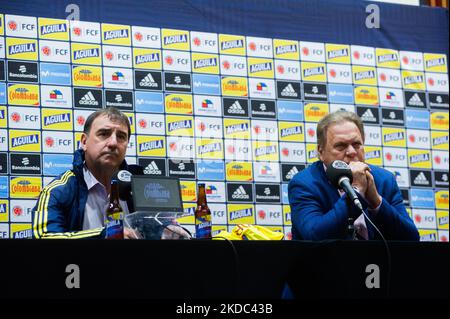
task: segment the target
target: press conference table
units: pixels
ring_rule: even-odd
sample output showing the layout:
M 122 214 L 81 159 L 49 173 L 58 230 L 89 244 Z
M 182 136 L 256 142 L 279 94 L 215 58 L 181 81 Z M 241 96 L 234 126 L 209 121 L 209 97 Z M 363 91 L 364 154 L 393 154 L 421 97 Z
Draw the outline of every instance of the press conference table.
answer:
M 342 241 L 311 242 L 305 241 L 237 241 L 229 242 L 221 240 L 158 241 L 56 240 L 0 240 L 0 299 L 35 299 L 122 298 L 126 299 L 219 298 L 280 298 L 284 285 L 288 282 L 297 298 L 386 298 L 388 269 L 385 246 L 382 242 Z M 392 259 L 389 298 L 448 298 L 449 243 L 422 242 L 418 243 L 389 241 Z M 365 284 L 368 273 L 365 268 L 371 264 L 378 264 L 381 278 L 379 289 L 368 289 Z M 66 280 L 71 272 L 65 273 L 68 264 L 76 264 L 79 268 L 80 289 L 66 287 Z

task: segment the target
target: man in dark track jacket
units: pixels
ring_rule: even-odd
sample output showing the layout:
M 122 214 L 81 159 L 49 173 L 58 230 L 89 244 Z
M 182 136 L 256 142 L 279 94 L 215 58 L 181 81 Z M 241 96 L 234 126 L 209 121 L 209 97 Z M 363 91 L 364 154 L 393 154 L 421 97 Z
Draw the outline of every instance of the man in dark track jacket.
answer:
M 81 138 L 81 148 L 74 153 L 73 169 L 66 172 L 56 178 L 43 189 L 32 212 L 33 232 L 33 238 L 104 238 L 104 216 L 109 200 L 111 178 L 118 169 L 127 169 L 127 164 L 124 160 L 130 136 L 130 125 L 127 117 L 121 112 L 114 108 L 107 108 L 92 113 L 86 121 Z M 121 201 L 122 209 L 128 213 L 128 204 Z

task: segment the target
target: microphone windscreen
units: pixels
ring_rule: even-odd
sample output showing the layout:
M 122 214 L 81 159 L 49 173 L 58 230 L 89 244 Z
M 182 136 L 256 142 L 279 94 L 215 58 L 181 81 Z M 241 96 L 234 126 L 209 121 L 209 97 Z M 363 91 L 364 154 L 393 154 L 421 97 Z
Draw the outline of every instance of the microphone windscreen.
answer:
M 112 179 L 113 179 L 117 180 L 118 184 L 119 192 L 119 198 L 122 200 L 126 201 L 130 199 L 131 197 L 131 176 L 132 174 L 127 170 L 119 170 L 113 175 Z
M 340 188 L 339 184 L 339 180 L 343 177 L 348 177 L 351 183 L 353 179 L 352 177 L 352 173 L 350 167 L 345 162 L 338 160 L 334 160 L 331 164 L 327 166 L 326 175 L 329 180 L 335 187 Z

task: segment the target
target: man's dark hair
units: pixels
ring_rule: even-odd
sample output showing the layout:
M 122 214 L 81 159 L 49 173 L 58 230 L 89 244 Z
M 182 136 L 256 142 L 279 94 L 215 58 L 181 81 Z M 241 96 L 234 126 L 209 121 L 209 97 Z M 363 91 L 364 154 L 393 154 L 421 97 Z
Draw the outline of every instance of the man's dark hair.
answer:
M 128 141 L 130 138 L 131 134 L 131 130 L 129 121 L 127 116 L 119 110 L 116 108 L 112 107 L 108 107 L 97 111 L 89 115 L 85 123 L 83 132 L 87 135 L 89 134 L 92 124 L 97 117 L 105 115 L 112 121 L 116 121 L 122 124 L 126 124 L 128 131 Z

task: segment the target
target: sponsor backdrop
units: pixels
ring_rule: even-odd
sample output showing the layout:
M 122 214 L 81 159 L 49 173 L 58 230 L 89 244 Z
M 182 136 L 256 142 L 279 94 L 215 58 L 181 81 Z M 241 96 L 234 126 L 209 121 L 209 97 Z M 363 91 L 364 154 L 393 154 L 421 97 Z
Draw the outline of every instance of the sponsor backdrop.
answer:
M 2 5 L 0 17 L 0 238 L 24 238 L 30 235 L 32 208 L 41 189 L 57 175 L 71 168 L 72 154 L 77 149 L 84 122 L 89 114 L 104 106 L 115 106 L 126 113 L 133 126 L 126 160 L 144 166 L 146 174 L 180 177 L 186 216 L 179 220 L 193 231 L 197 183 L 205 181 L 208 201 L 212 212 L 214 232 L 229 230 L 239 223 L 265 225 L 290 237 L 291 218 L 286 186 L 294 175 L 316 160 L 316 124 L 323 116 L 335 110 L 344 109 L 357 112 L 366 124 L 366 162 L 384 167 L 395 175 L 410 214 L 420 231 L 421 240 L 448 241 L 449 177 L 449 97 L 447 43 L 434 33 L 414 40 L 408 38 L 400 27 L 387 32 L 396 40 L 391 43 L 381 34 L 365 27 L 365 7 L 359 2 L 339 5 L 335 2 L 318 1 L 308 6 L 283 0 L 275 11 L 273 1 L 266 1 L 264 10 L 257 4 L 261 21 L 250 24 L 243 12 L 252 8 L 231 0 L 229 8 L 214 7 L 218 2 L 192 1 L 192 8 L 178 1 L 164 2 L 153 12 L 147 7 L 137 14 L 141 1 L 132 1 L 133 14 L 117 1 L 78 6 L 81 20 L 72 20 L 74 7 L 57 7 L 46 13 L 41 7 L 29 8 L 17 1 Z M 354 17 L 338 21 L 355 32 L 335 33 L 321 23 L 295 19 L 281 9 L 289 5 L 301 7 L 307 17 L 330 11 Z M 448 24 L 448 18 L 441 16 L 441 10 L 401 7 L 409 14 L 437 15 L 434 20 Z M 387 15 L 382 23 L 390 22 L 398 6 L 382 5 Z M 262 21 L 273 21 L 279 27 L 269 29 Z M 356 28 L 355 16 L 361 18 Z M 363 38 L 370 32 L 373 39 Z M 234 12 L 235 21 L 228 15 Z

